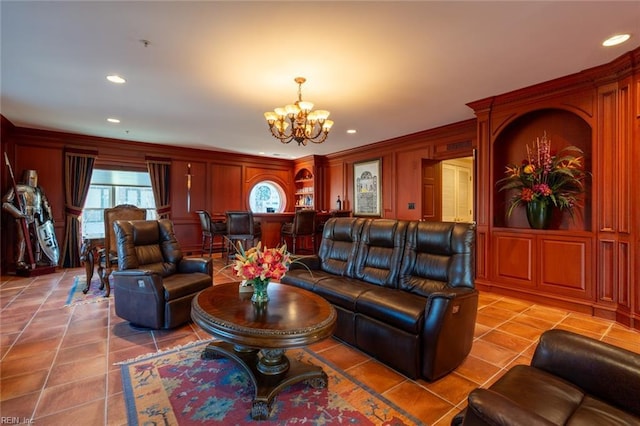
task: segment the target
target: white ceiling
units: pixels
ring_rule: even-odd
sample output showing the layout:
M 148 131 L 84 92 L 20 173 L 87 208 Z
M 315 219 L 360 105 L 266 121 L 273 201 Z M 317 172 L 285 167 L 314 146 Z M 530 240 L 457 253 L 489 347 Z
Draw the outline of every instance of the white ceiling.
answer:
M 465 103 L 560 77 L 608 62 L 640 45 L 640 1 L 564 2 L 536 1 L 485 2 L 429 1 L 398 2 L 362 1 L 353 2 L 305 1 L 274 2 L 210 1 L 1 1 L 1 113 L 17 126 L 46 129 L 145 142 L 295 158 L 311 154 L 327 154 L 475 117 Z M 270 135 L 262 113 L 296 100 L 297 86 L 292 79 L 299 75 L 307 78 L 302 97 L 331 112 L 335 125 L 325 144 L 299 147 L 295 142 L 285 146 Z M 620 32 L 632 33 L 632 39 L 623 45 L 607 48 L 600 46 L 603 39 Z M 104 78 L 114 72 L 128 79 L 125 85 L 113 85 Z M 108 116 L 122 119 L 118 125 L 107 123 Z M 355 135 L 345 134 L 351 128 L 358 129 Z M 139 40 L 150 40 L 148 48 Z

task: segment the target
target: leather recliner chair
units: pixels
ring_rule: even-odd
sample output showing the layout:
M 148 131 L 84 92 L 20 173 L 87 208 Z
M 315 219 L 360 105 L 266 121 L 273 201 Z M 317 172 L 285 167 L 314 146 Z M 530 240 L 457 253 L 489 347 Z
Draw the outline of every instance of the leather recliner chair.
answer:
M 528 426 L 573 425 L 597 426 L 614 425 L 640 425 L 640 355 L 615 346 L 564 330 L 553 329 L 543 333 L 537 346 L 530 366 L 518 365 L 513 367 L 495 383 L 487 389 L 479 388 L 469 394 L 467 407 L 452 420 L 452 426 L 489 425 Z
M 115 221 L 114 226 L 117 242 L 118 264 L 119 270 L 112 273 L 114 284 L 116 314 L 133 325 L 155 329 L 165 328 L 173 328 L 189 321 L 191 317 L 191 301 L 197 293 L 213 285 L 213 267 L 211 258 L 184 258 L 174 233 L 172 221 L 166 219 L 145 221 Z

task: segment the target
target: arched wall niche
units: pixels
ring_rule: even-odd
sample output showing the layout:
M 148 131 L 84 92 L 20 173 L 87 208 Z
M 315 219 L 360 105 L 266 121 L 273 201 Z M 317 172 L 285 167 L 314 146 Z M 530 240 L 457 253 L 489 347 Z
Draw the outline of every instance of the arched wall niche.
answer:
M 549 108 L 532 111 L 518 117 L 505 126 L 503 130 L 496 136 L 493 142 L 493 177 L 492 181 L 494 185 L 493 195 L 493 226 L 498 227 L 521 228 L 529 228 L 523 205 L 517 207 L 509 218 L 506 217 L 508 202 L 512 194 L 508 191 L 499 191 L 495 183 L 505 176 L 505 167 L 510 164 L 520 164 L 527 156 L 527 145 L 533 149 L 537 139 L 542 137 L 545 133 L 551 141 L 551 146 L 553 153 L 571 145 L 576 146 L 583 151 L 585 168 L 590 173 L 592 169 L 592 130 L 590 125 L 581 117 L 569 111 Z M 582 197 L 581 207 L 574 209 L 574 218 L 567 212 L 555 211 L 551 229 L 591 231 L 592 218 L 592 202 L 591 179 L 587 178 L 585 192 Z

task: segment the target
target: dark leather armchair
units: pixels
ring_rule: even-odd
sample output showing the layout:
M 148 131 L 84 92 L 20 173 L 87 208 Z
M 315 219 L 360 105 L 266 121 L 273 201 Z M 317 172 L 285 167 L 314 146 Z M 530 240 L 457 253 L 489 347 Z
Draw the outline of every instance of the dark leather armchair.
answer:
M 297 255 L 297 239 L 303 237 L 311 237 L 311 251 L 314 252 L 315 248 L 316 220 L 317 212 L 314 210 L 297 210 L 294 216 L 294 219 L 292 223 L 284 223 L 281 228 L 281 242 L 283 245 L 288 237 L 292 240 L 292 253 Z
M 467 408 L 452 420 L 452 425 L 520 425 L 524 426 L 551 425 L 640 425 L 640 355 L 575 333 L 555 329 L 544 332 L 537 346 L 530 366 L 517 365 L 512 368 L 488 389 L 479 388 L 469 394 Z
M 224 239 L 227 233 L 227 226 L 224 220 L 213 220 L 210 214 L 205 210 L 197 210 L 196 212 L 198 215 L 201 223 L 202 231 L 202 251 L 204 255 L 205 248 L 208 242 L 209 257 L 212 255 L 214 239 L 217 235 L 221 237 L 222 252 L 224 253 L 226 245 L 225 239 Z
M 172 221 L 166 219 L 146 221 L 115 221 L 114 228 L 117 240 L 118 264 L 119 270 L 113 272 L 115 295 L 115 309 L 118 316 L 127 320 L 133 325 L 156 329 L 176 327 L 190 320 L 191 302 L 195 295 L 213 284 L 213 267 L 211 258 L 184 258 L 174 233 Z
M 259 223 L 254 222 L 253 214 L 249 211 L 226 211 L 228 254 L 227 260 L 235 258 L 236 249 L 236 245 L 239 241 L 242 244 L 244 249 L 250 248 L 255 242 L 261 238 L 261 227 Z

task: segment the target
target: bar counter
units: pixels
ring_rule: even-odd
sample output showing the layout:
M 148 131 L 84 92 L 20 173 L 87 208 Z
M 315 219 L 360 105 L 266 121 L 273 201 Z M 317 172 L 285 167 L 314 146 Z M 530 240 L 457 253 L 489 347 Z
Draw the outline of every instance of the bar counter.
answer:
M 295 212 L 283 212 L 281 213 L 254 213 L 254 221 L 261 223 L 262 237 L 262 243 L 268 247 L 275 247 L 280 244 L 280 230 L 283 223 L 293 222 Z M 319 225 L 325 222 L 337 212 L 335 211 L 319 211 L 317 214 L 316 223 Z M 306 241 L 303 243 L 301 242 L 300 247 L 307 247 L 311 243 Z M 341 211 L 338 213 L 350 215 L 350 211 Z M 320 235 L 315 238 L 319 241 Z

